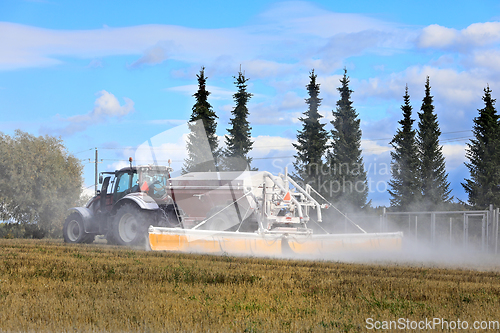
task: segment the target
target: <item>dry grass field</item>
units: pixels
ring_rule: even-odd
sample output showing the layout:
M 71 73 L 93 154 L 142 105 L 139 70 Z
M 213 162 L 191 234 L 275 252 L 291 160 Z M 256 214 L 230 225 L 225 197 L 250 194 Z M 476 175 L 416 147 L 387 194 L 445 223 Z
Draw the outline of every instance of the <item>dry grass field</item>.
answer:
M 435 318 L 443 318 L 450 321 L 500 320 L 500 273 L 493 271 L 450 269 L 395 265 L 376 265 L 228 257 L 148 252 L 104 245 L 68 245 L 58 241 L 12 240 L 1 239 L 0 244 L 0 331 L 5 332 L 266 332 L 274 331 L 295 332 L 316 332 L 333 331 L 352 332 L 367 331 L 366 319 L 386 321 L 404 318 L 417 321 Z

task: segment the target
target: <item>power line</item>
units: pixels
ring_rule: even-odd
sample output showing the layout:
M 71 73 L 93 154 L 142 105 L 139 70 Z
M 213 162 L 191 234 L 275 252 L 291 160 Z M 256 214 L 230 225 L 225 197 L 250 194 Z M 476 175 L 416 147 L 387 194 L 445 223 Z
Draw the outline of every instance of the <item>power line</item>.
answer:
M 471 130 L 463 130 L 459 131 L 445 132 L 441 133 L 443 134 L 446 134 L 459 133 L 467 132 L 471 132 Z
M 291 155 L 293 156 L 278 156 L 262 157 L 252 157 L 252 160 L 260 160 L 271 159 L 288 158 L 294 158 L 295 156 Z
M 451 134 L 458 133 L 471 132 L 471 130 L 462 130 L 460 131 L 442 132 L 441 135 Z M 393 139 L 391 138 L 381 138 L 377 139 L 361 139 L 361 141 L 379 141 L 386 140 L 390 141 Z
M 85 152 L 91 151 L 95 148 L 89 148 L 91 149 L 87 149 L 79 152 L 74 153 L 74 155 L 75 155 Z
M 279 145 L 252 146 L 253 149 L 262 149 L 277 148 L 290 147 L 292 143 L 289 144 Z M 97 149 L 102 150 L 116 150 L 137 149 L 131 145 L 126 147 L 97 147 Z M 185 150 L 185 148 L 167 148 L 153 147 L 154 150 L 164 150 L 168 151 L 170 150 L 174 151 Z M 471 130 L 462 130 L 458 131 L 442 132 L 441 135 L 460 133 L 471 132 Z M 375 139 L 361 139 L 361 141 L 380 141 L 385 140 L 390 141 L 394 138 L 377 138 Z M 77 154 L 93 150 L 96 148 L 92 148 L 75 153 L 73 154 Z M 444 139 L 439 141 L 455 140 L 460 138 L 450 138 L 448 139 Z M 470 138 L 471 136 L 461 137 L 462 138 Z

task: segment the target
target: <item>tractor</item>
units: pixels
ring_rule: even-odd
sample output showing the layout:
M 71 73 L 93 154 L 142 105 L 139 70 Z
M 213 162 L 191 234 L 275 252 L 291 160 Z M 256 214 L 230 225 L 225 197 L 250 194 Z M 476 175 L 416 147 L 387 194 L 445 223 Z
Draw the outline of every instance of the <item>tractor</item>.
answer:
M 109 244 L 127 245 L 127 246 L 139 244 L 145 240 L 148 226 L 165 227 L 182 227 L 182 217 L 184 213 L 176 204 L 167 190 L 170 179 L 171 168 L 166 166 L 134 166 L 130 166 L 111 172 L 101 172 L 99 178 L 101 189 L 94 197 L 90 199 L 84 207 L 75 207 L 70 209 L 70 215 L 66 218 L 63 229 L 64 241 L 68 243 L 92 243 L 97 235 L 104 235 Z

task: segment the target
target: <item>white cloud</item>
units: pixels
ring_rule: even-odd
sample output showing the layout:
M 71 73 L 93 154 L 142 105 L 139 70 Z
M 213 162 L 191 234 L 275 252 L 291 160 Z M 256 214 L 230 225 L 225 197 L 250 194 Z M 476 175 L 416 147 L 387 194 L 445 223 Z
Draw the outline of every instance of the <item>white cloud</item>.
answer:
M 164 25 L 147 25 L 119 28 L 107 28 L 91 30 L 57 30 L 45 29 L 11 23 L 3 22 L 0 26 L 0 41 L 3 51 L 0 55 L 0 69 L 11 69 L 57 65 L 61 62 L 58 58 L 65 56 L 80 58 L 92 58 L 116 55 L 139 55 L 140 59 L 134 63 L 135 67 L 143 64 L 160 63 L 166 56 L 164 45 L 176 45 L 170 57 L 179 61 L 196 62 L 203 58 L 215 58 L 219 56 L 220 52 L 235 47 L 244 53 L 247 44 L 237 39 L 233 31 L 229 29 L 206 30 Z M 203 54 L 199 53 L 200 48 L 204 50 Z
M 289 35 L 303 34 L 315 35 L 321 37 L 326 38 L 338 33 L 355 33 L 361 31 L 374 29 L 379 30 L 392 28 L 391 24 L 364 15 L 347 13 L 337 13 L 322 9 L 309 2 L 301 1 L 287 1 L 277 3 L 265 12 L 259 15 L 262 21 L 257 27 L 265 26 L 272 27 L 274 31 L 286 31 Z
M 390 146 L 385 145 L 381 145 L 380 142 L 369 140 L 362 140 L 361 145 L 363 156 L 374 155 L 380 155 L 384 154 L 392 149 Z
M 293 64 L 285 64 L 274 61 L 258 59 L 253 59 L 242 62 L 242 69 L 247 73 L 251 73 L 252 78 L 259 79 L 257 78 L 274 77 L 278 77 L 292 73 L 294 68 Z
M 448 28 L 435 24 L 433 24 L 424 28 L 419 38 L 419 45 L 424 48 L 431 47 L 440 48 L 449 46 L 456 42 L 459 36 L 459 32 L 457 30 Z
M 485 69 L 491 70 L 495 72 L 500 72 L 500 50 L 480 50 L 473 53 L 473 61 L 475 65 Z
M 307 108 L 303 97 L 299 97 L 295 91 L 288 91 L 287 92 L 278 94 L 266 101 L 257 103 L 250 103 L 248 106 L 250 114 L 249 119 L 250 123 L 262 125 L 263 124 L 279 125 L 283 126 L 298 123 L 298 117 L 301 117 L 303 112 L 305 112 Z
M 186 143 L 187 139 L 187 134 L 186 134 L 176 138 L 175 142 L 165 143 L 153 146 L 152 148 L 155 152 L 155 159 L 154 161 L 149 158 L 149 156 L 143 156 L 139 150 L 137 150 L 135 156 L 136 156 L 137 164 L 151 164 L 156 162 L 161 165 L 167 165 L 169 160 L 171 160 L 173 169 L 177 171 L 181 170 L 184 161 L 187 157 Z
M 149 48 L 145 51 L 143 56 L 131 64 L 129 68 L 136 68 L 141 67 L 144 65 L 155 65 L 160 64 L 165 61 L 168 57 L 168 53 L 167 51 L 169 46 L 168 43 L 162 42 L 154 46 Z
M 452 29 L 435 24 L 425 27 L 418 39 L 419 46 L 425 48 L 438 48 L 459 47 L 465 51 L 470 50 L 465 46 L 483 46 L 500 42 L 500 22 L 486 22 L 484 23 L 475 23 L 470 25 L 466 28 L 461 30 Z
M 465 154 L 466 144 L 444 144 L 442 150 L 445 157 L 447 170 L 454 169 L 463 165 L 466 160 Z
M 398 99 L 402 101 L 402 97 L 405 85 L 408 84 L 410 95 L 423 95 L 425 81 L 427 76 L 430 76 L 431 92 L 437 99 L 442 100 L 444 104 L 451 105 L 470 105 L 479 100 L 483 90 L 487 83 L 484 77 L 479 73 L 468 71 L 459 71 L 455 69 L 447 68 L 443 69 L 426 65 L 424 66 L 412 66 L 401 72 L 392 74 L 385 78 L 376 77 L 360 81 L 357 91 L 357 96 L 364 97 L 374 97 Z
M 98 116 L 96 117 L 105 116 L 123 116 L 133 111 L 134 109 L 134 102 L 128 98 L 124 97 L 125 105 L 121 106 L 117 98 L 112 94 L 104 90 L 101 91 L 96 94 L 100 97 L 96 99 L 94 108 L 91 116 Z
M 296 92 L 295 92 L 290 91 L 285 94 L 284 95 L 279 105 L 279 110 L 287 110 L 306 109 L 306 106 L 304 98 L 299 97 Z
M 438 94 L 446 100 L 447 104 L 469 105 L 480 98 L 481 93 L 486 84 L 483 77 L 470 72 L 463 71 L 459 71 L 452 69 L 442 69 L 425 66 L 420 71 L 416 68 L 408 74 L 415 79 L 421 78 L 421 84 L 425 82 L 424 76 L 428 75 L 431 79 L 431 85 L 436 96 Z
M 251 152 L 251 156 L 255 158 L 266 157 L 271 154 L 275 154 L 279 152 L 280 154 L 287 153 L 295 153 L 295 149 L 291 143 L 296 143 L 296 140 L 291 140 L 293 139 L 283 137 L 262 135 L 262 136 L 253 137 L 252 140 L 254 141 L 253 148 Z
M 400 107 L 403 103 L 404 87 L 408 84 L 411 104 L 413 108 L 413 119 L 417 119 L 413 126 L 417 127 L 418 116 L 424 95 L 426 75 L 430 76 L 431 94 L 433 98 L 433 102 L 441 130 L 447 132 L 466 130 L 472 127 L 472 119 L 477 116 L 477 109 L 483 107 L 482 96 L 487 83 L 493 91 L 493 98 L 500 87 L 496 81 L 477 70 L 462 71 L 450 68 L 440 68 L 427 66 L 412 66 L 401 72 L 395 73 L 385 77 L 376 77 L 366 80 L 361 80 L 355 90 L 355 102 L 368 105 L 366 110 L 358 108 L 362 120 L 370 119 L 370 113 L 377 109 L 376 105 L 382 105 L 377 119 L 386 118 L 385 122 L 397 127 L 397 121 L 402 117 Z M 387 133 L 395 133 L 393 128 L 386 128 Z
M 146 65 L 156 65 L 170 59 L 199 66 L 201 63 L 215 67 L 222 71 L 229 69 L 233 70 L 242 64 L 255 74 L 255 78 L 276 76 L 291 73 L 297 65 L 309 64 L 318 58 L 318 54 L 331 55 L 341 49 L 343 57 L 361 53 L 364 49 L 376 47 L 386 49 L 406 47 L 399 36 L 407 36 L 407 32 L 399 29 L 393 24 L 362 15 L 330 12 L 307 2 L 293 1 L 274 4 L 271 9 L 261 15 L 249 25 L 236 28 L 214 29 L 197 29 L 178 26 L 153 24 L 118 28 L 105 27 L 92 30 L 62 30 L 46 29 L 6 22 L 0 23 L 0 44 L 2 48 L 0 55 L 0 70 L 9 70 L 29 67 L 52 66 L 62 63 L 63 57 L 87 58 L 99 58 L 116 55 L 134 55 L 139 57 L 129 67 L 134 68 Z M 323 60 L 320 67 L 326 70 L 336 69 L 341 64 L 338 57 L 334 59 Z M 337 41 L 343 43 L 342 49 L 336 46 Z
M 116 97 L 112 94 L 104 90 L 103 90 L 95 94 L 98 96 L 95 101 L 93 110 L 86 114 L 73 116 L 66 118 L 58 117 L 58 122 L 66 125 L 56 128 L 46 126 L 42 126 L 40 130 L 43 133 L 49 133 L 55 135 L 69 136 L 69 135 L 86 130 L 89 126 L 106 121 L 110 118 L 120 118 L 134 111 L 134 103 L 131 99 L 124 97 L 125 104 L 121 105 Z
M 473 43 L 476 45 L 482 45 L 496 43 L 500 42 L 500 22 L 486 22 L 484 23 L 476 23 L 472 24 L 465 29 L 461 31 L 461 33 L 465 41 Z
M 340 79 L 342 79 L 343 75 L 330 75 L 326 76 L 318 76 L 317 81 L 320 85 L 320 93 L 335 96 L 338 98 L 339 94 L 337 90 L 337 89 L 340 85 Z

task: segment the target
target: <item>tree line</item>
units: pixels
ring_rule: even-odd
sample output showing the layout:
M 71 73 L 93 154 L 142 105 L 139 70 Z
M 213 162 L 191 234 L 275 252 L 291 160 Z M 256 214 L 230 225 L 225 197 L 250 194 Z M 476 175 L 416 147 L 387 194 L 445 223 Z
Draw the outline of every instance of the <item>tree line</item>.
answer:
M 34 136 L 28 133 L 17 130 L 14 137 L 0 133 L 0 195 L 0 221 L 12 222 L 0 224 L 0 237 L 17 237 L 40 238 L 47 236 L 60 236 L 63 222 L 69 208 L 78 203 L 82 189 L 82 165 L 80 161 L 67 151 L 61 139 L 50 136 Z
M 299 119 L 302 125 L 297 134 L 297 143 L 292 143 L 296 151 L 292 177 L 303 185 L 308 184 L 344 212 L 366 210 L 372 206 L 368 198 L 368 179 L 362 156 L 360 119 L 351 98 L 353 92 L 349 86 L 350 81 L 345 68 L 337 90 L 340 96 L 332 113 L 331 129 L 327 130 L 319 110 L 322 100 L 320 96 L 320 86 L 313 68 L 306 88 L 308 96 L 305 100 L 307 109 Z M 430 79 L 428 76 L 424 85 L 425 95 L 417 115 L 418 123 L 414 127 L 413 110 L 407 85 L 401 106 L 402 116 L 397 131 L 389 143 L 392 147 L 391 156 L 391 178 L 389 182 L 390 207 L 398 211 L 432 211 L 451 207 L 453 200 L 440 138 L 441 132 L 431 93 Z M 247 79 L 241 71 L 234 77 L 237 91 L 233 96 L 236 106 L 232 109 L 225 149 L 219 148 L 216 132 L 217 116 L 208 100 L 205 71 L 204 66 L 198 75 L 198 90 L 194 95 L 196 102 L 192 109 L 191 122 L 201 120 L 209 142 L 211 159 L 208 164 L 199 149 L 202 134 L 192 129 L 188 142 L 188 158 L 184 161 L 183 172 L 200 171 L 219 171 L 252 169 L 251 164 L 252 160 L 248 155 L 252 148 L 251 129 L 248 120 L 249 111 L 247 105 L 252 95 L 247 90 Z M 494 107 L 495 101 L 488 86 L 484 91 L 483 99 L 485 106 L 474 119 L 473 136 L 466 148 L 467 167 L 471 175 L 462 184 L 468 196 L 468 202 L 458 202 L 468 208 L 485 209 L 491 204 L 500 207 L 500 120 Z
M 390 184 L 392 188 L 389 192 L 391 196 L 391 206 L 400 211 L 431 210 L 445 209 L 452 199 L 450 186 L 445 169 L 445 160 L 439 140 L 440 130 L 432 102 L 430 91 L 429 77 L 427 77 L 425 88 L 425 94 L 419 114 L 418 130 L 413 129 L 412 109 L 407 86 L 404 97 L 404 103 L 401 107 L 403 118 L 399 123 L 401 125 L 391 143 L 394 149 L 391 153 L 392 159 L 392 178 Z M 466 145 L 465 157 L 469 161 L 465 164 L 471 176 L 461 184 L 468 196 L 467 202 L 458 201 L 466 208 L 481 209 L 487 209 L 491 203 L 495 208 L 500 206 L 500 120 L 494 105 L 496 100 L 491 97 L 491 90 L 487 84 L 482 98 L 484 105 L 483 109 L 478 109 L 478 115 L 473 120 L 472 138 Z

